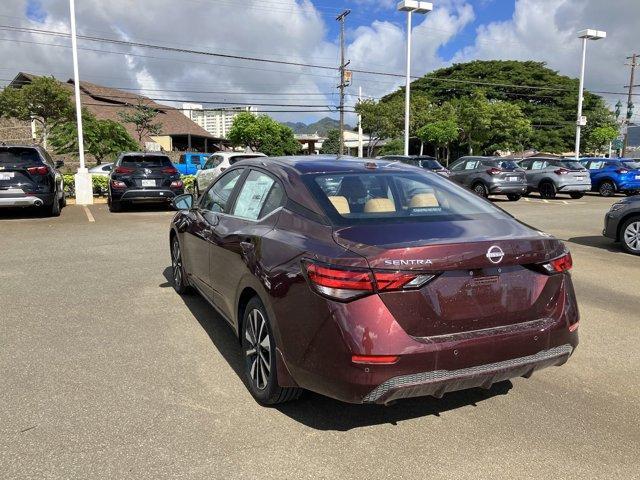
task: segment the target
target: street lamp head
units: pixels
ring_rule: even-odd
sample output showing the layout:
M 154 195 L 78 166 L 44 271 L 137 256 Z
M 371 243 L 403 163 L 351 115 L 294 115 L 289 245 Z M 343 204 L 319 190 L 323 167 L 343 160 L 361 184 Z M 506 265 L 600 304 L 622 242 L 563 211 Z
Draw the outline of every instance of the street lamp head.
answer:
M 578 38 L 592 40 L 597 40 L 606 38 L 607 35 L 605 31 L 601 31 L 592 29 L 586 29 L 578 32 Z
M 425 14 L 433 10 L 433 4 L 429 2 L 426 2 L 414 0 L 401 0 L 397 5 L 397 10 L 400 11 L 417 13 L 421 14 Z

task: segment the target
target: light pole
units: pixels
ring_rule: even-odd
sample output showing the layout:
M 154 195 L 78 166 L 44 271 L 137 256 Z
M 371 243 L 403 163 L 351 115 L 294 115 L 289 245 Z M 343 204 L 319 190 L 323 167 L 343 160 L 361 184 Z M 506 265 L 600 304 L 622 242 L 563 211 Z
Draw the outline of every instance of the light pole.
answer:
M 587 40 L 597 40 L 606 38 L 606 32 L 590 29 L 579 31 L 577 37 L 582 39 L 582 57 L 580 78 L 579 87 L 578 108 L 576 126 L 575 151 L 575 159 L 578 160 L 580 153 L 581 127 L 586 125 L 586 119 L 582 115 L 584 84 Z
M 433 10 L 433 3 L 411 0 L 401 0 L 397 6 L 397 10 L 407 12 L 407 37 L 406 60 L 406 74 L 405 97 L 405 120 L 404 143 L 404 155 L 409 155 L 409 140 L 410 118 L 410 105 L 411 61 L 411 44 L 412 14 L 414 13 L 425 14 Z
M 80 89 L 78 63 L 77 43 L 75 13 L 75 4 L 74 0 L 69 0 L 72 48 L 72 55 L 74 74 L 75 107 L 76 109 L 77 129 L 80 166 L 74 177 L 75 183 L 76 204 L 84 205 L 93 204 L 93 195 L 92 178 L 85 166 L 82 115 Z

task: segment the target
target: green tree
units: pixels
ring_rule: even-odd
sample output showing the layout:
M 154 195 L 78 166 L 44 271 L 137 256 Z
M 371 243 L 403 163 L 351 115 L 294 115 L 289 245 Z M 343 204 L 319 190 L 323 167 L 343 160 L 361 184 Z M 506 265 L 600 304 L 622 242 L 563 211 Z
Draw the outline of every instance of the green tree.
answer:
M 402 155 L 404 152 L 404 139 L 392 139 L 385 142 L 381 147 L 379 151 L 379 155 Z
M 483 92 L 477 90 L 469 97 L 464 97 L 454 100 L 452 103 L 456 109 L 460 134 L 460 140 L 463 145 L 467 145 L 469 155 L 474 154 L 474 147 L 479 150 L 487 141 L 491 133 L 491 120 L 490 116 L 491 112 L 490 106 Z
M 529 142 L 529 146 L 540 151 L 559 153 L 574 150 L 575 120 L 578 95 L 578 80 L 560 75 L 555 71 L 546 67 L 544 63 L 529 61 L 497 61 L 475 61 L 455 65 L 435 71 L 412 83 L 412 92 L 425 94 L 437 105 L 474 96 L 477 89 L 481 88 L 489 102 L 507 102 L 519 106 L 525 118 L 529 120 L 533 128 Z M 583 112 L 588 118 L 587 129 L 602 126 L 600 120 L 610 115 L 603 98 L 586 91 Z M 386 104 L 402 98 L 404 89 L 400 89 L 381 100 Z M 465 140 L 461 140 L 462 144 L 468 146 Z M 463 123 L 464 119 L 460 117 L 459 122 Z
M 530 121 L 523 114 L 519 106 L 507 102 L 499 101 L 490 103 L 489 110 L 489 116 L 490 134 L 487 143 L 483 149 L 485 153 L 492 154 L 499 150 L 523 151 L 532 135 L 533 131 Z
M 328 130 L 327 139 L 323 143 L 321 151 L 322 154 L 338 154 L 340 147 L 340 131 L 336 129 Z
M 162 128 L 162 123 L 153 123 L 158 113 L 158 111 L 152 107 L 141 101 L 133 107 L 133 111 L 118 112 L 119 117 L 121 118 L 122 122 L 132 124 L 136 131 L 138 141 L 140 145 L 143 145 L 143 139 L 147 136 L 160 135 Z
M 619 136 L 619 132 L 617 127 L 610 125 L 602 125 L 604 126 L 595 127 L 585 135 L 585 143 L 588 151 L 595 153 L 596 155 L 605 148 Z
M 269 117 L 265 115 L 256 116 L 248 112 L 244 112 L 235 117 L 231 128 L 228 134 L 228 139 L 236 146 L 247 146 L 256 151 L 260 151 L 269 156 L 275 156 L 292 155 L 298 153 L 301 147 L 299 143 L 295 138 L 292 130 Z
M 140 147 L 120 123 L 110 120 L 100 120 L 88 112 L 83 110 L 83 136 L 85 152 L 91 155 L 95 158 L 98 165 L 108 158 L 114 159 L 120 152 L 136 150 Z M 51 132 L 51 145 L 57 154 L 77 154 L 79 149 L 78 145 L 77 128 L 77 122 L 67 122 L 54 126 Z
M 448 118 L 450 119 L 439 120 L 429 123 L 418 130 L 417 135 L 423 142 L 432 144 L 436 146 L 436 158 L 440 159 L 439 151 L 442 147 L 446 152 L 445 158 L 448 166 L 449 160 L 449 144 L 457 139 L 459 135 L 457 122 L 455 118 Z
M 41 135 L 41 141 L 46 149 L 51 129 L 60 123 L 68 121 L 73 118 L 74 108 L 70 98 L 70 91 L 63 86 L 54 77 L 36 77 L 30 83 L 19 88 L 7 87 L 0 94 L 0 116 L 26 121 L 34 120 L 38 124 Z
M 369 143 L 367 149 L 367 157 L 372 157 L 376 148 L 382 139 L 399 138 L 403 132 L 398 118 L 398 102 L 393 103 L 389 102 L 377 102 L 373 100 L 364 100 L 357 103 L 355 109 L 362 119 L 361 123 L 363 132 L 369 136 Z

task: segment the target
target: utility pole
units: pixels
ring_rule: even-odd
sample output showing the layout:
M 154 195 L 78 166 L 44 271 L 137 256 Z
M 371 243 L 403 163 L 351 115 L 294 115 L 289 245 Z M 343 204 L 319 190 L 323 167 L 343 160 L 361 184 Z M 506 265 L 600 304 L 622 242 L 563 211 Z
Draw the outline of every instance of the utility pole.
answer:
M 363 159 L 363 136 L 362 121 L 362 117 L 359 113 L 357 118 L 358 122 L 358 157 Z M 358 95 L 358 102 L 361 102 L 362 98 L 362 88 L 363 87 L 359 86 Z
M 630 77 L 630 81 L 628 87 L 628 95 L 627 112 L 625 125 L 626 127 L 624 133 L 624 140 L 622 153 L 622 157 L 625 157 L 628 146 L 628 139 L 629 137 L 628 132 L 632 115 L 633 107 L 632 98 L 633 100 L 633 90 L 636 85 L 634 85 L 635 77 L 635 69 L 637 65 L 638 55 L 634 53 L 631 57 L 627 57 L 627 60 L 631 60 L 631 64 L 625 64 L 631 66 Z
M 344 42 L 345 32 L 345 19 L 351 12 L 351 10 L 347 9 L 340 14 L 336 19 L 336 20 L 340 22 L 340 53 L 341 57 L 340 64 L 340 83 L 339 87 L 340 91 L 340 108 L 339 106 L 340 114 L 340 145 L 338 154 L 338 158 L 342 157 L 344 150 L 344 111 L 345 89 L 346 86 L 345 81 L 345 70 L 349 62 L 345 62 L 345 46 Z

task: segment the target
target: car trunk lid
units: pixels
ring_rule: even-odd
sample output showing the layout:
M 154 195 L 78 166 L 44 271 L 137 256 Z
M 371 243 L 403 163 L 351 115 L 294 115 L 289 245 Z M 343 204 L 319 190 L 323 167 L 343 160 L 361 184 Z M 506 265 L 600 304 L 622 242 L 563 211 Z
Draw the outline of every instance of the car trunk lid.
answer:
M 336 230 L 334 234 L 336 242 L 348 249 L 365 257 L 373 270 L 381 270 L 422 272 L 435 274 L 434 279 L 419 289 L 379 293 L 381 298 L 396 320 L 408 334 L 418 337 L 429 337 L 465 333 L 494 328 L 500 328 L 547 318 L 554 303 L 559 287 L 557 276 L 549 276 L 534 270 L 529 266 L 544 263 L 565 253 L 564 245 L 554 238 L 508 219 L 487 222 L 473 221 L 419 222 L 395 225 L 391 228 L 369 225 L 359 225 Z

